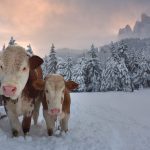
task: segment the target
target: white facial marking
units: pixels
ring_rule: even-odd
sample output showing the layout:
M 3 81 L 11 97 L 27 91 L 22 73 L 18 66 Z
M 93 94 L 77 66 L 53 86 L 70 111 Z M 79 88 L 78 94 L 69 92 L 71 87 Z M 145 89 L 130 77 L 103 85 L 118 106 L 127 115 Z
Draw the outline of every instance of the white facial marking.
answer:
M 4 95 L 7 97 L 9 97 L 14 100 L 18 98 L 25 86 L 27 82 L 29 75 L 29 63 L 28 65 L 29 58 L 26 53 L 26 52 L 22 47 L 16 46 L 11 46 L 13 47 L 8 47 L 3 53 L 2 58 L 2 62 L 3 60 L 4 65 L 3 69 L 4 75 L 1 81 L 2 95 Z
M 62 112 L 62 99 L 64 99 L 64 93 L 65 83 L 63 77 L 59 75 L 49 75 L 51 76 L 47 77 L 45 85 L 45 91 L 46 99 L 48 107 L 48 110 L 50 114 L 53 113 L 57 113 L 58 109 L 59 110 L 59 114 L 63 113 Z

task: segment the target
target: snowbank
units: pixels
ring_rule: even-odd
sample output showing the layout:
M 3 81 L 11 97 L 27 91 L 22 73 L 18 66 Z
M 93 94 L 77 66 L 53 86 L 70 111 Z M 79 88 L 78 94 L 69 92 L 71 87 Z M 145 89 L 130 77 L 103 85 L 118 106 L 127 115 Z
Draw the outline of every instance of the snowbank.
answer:
M 23 135 L 17 138 L 11 138 L 9 123 L 7 118 L 0 120 L 0 150 L 59 150 L 150 150 L 150 94 L 150 90 L 143 90 L 139 91 L 136 91 L 133 93 L 113 92 L 101 93 L 71 93 L 72 101 L 71 116 L 69 124 L 69 132 L 66 134 L 64 134 L 60 137 L 48 137 L 46 133 L 46 129 L 44 119 L 43 121 L 42 113 L 40 113 L 39 124 L 37 127 L 32 125 L 30 135 L 24 139 Z

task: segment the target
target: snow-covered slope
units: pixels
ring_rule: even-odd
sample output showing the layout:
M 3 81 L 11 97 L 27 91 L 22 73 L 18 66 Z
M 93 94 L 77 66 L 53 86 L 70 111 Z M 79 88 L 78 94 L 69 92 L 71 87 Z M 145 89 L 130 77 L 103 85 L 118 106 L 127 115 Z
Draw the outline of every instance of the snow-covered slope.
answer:
M 115 92 L 99 93 L 71 93 L 72 101 L 71 116 L 69 124 L 69 132 L 66 134 L 64 134 L 60 137 L 47 137 L 45 123 L 42 117 L 42 114 L 40 114 L 39 122 L 39 126 L 32 126 L 30 134 L 25 140 L 23 136 L 16 138 L 12 138 L 10 132 L 9 126 L 7 118 L 0 120 L 0 150 L 150 150 L 150 94 L 150 90 L 142 90 L 140 91 L 136 91 L 132 93 Z

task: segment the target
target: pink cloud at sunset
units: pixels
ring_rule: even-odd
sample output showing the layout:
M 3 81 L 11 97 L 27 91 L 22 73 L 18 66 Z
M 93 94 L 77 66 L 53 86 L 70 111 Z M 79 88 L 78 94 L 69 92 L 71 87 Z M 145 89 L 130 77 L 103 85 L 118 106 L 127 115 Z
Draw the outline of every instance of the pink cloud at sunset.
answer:
M 56 48 L 62 48 L 66 47 L 78 49 L 84 49 L 89 47 L 93 43 L 97 46 L 107 43 L 116 38 L 119 28 L 123 27 L 127 24 L 131 24 L 132 28 L 136 20 L 139 19 L 140 14 L 144 12 L 149 13 L 150 2 L 147 0 L 142 1 L 138 0 L 128 0 L 126 1 L 120 0 L 70 0 L 6 0 L 0 0 L 0 43 L 1 47 L 5 42 L 6 44 L 12 35 L 16 39 L 18 44 L 25 46 L 30 43 L 35 50 L 37 54 L 44 56 L 50 48 L 51 43 L 55 44 Z

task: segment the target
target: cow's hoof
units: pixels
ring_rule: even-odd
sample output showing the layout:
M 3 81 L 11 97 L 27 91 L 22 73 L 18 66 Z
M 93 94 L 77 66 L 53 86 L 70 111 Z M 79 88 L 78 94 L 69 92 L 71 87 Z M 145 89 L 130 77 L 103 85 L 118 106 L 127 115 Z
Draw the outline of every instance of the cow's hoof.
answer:
M 28 134 L 29 132 L 29 128 L 24 128 L 23 131 L 24 135 Z
M 48 135 L 51 136 L 53 135 L 53 130 L 52 129 L 48 129 Z
M 12 129 L 12 133 L 13 137 L 18 137 L 19 133 L 16 129 Z
M 29 132 L 25 132 L 27 133 L 24 133 L 24 137 L 28 136 L 29 134 Z
M 68 131 L 68 129 L 63 129 L 60 131 L 67 133 Z
M 69 132 L 68 131 L 68 129 L 64 130 L 65 133 Z

